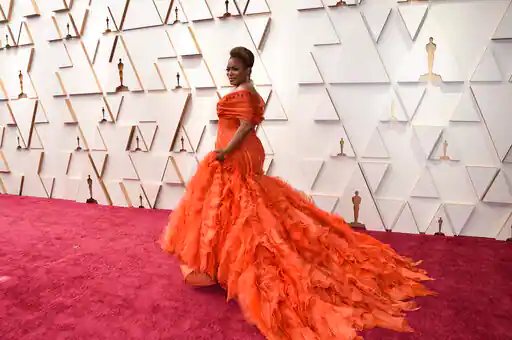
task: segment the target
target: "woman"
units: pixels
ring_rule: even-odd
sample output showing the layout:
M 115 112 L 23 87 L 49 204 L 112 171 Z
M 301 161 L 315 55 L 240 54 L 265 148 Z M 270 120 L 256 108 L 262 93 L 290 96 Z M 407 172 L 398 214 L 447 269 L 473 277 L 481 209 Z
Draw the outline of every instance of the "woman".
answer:
M 163 249 L 181 260 L 185 282 L 195 286 L 206 286 L 218 283 L 227 290 L 228 299 L 236 298 L 248 321 L 256 325 L 268 339 L 362 339 L 356 335 L 359 330 L 378 326 L 400 331 L 411 331 L 402 312 L 416 309 L 415 304 L 407 299 L 431 294 L 418 282 L 429 279 L 416 263 L 399 255 L 386 245 L 367 235 L 353 231 L 342 218 L 319 209 L 308 198 L 279 179 L 264 175 L 263 169 L 264 150 L 254 128 L 263 121 L 265 103 L 252 86 L 250 78 L 254 60 L 254 54 L 246 48 L 237 47 L 231 50 L 226 72 L 234 91 L 222 98 L 216 106 L 219 119 L 216 150 L 207 155 L 188 184 L 185 194 L 177 208 L 170 216 L 162 241 Z

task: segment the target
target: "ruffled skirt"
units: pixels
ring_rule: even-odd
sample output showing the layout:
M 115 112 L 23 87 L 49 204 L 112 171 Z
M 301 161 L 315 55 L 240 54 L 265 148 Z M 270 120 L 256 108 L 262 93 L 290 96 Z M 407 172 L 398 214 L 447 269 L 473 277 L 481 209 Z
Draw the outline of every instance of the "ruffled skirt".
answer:
M 318 340 L 337 339 L 341 340 L 362 339 L 356 333 L 366 328 L 381 327 L 399 331 L 413 331 L 406 322 L 404 312 L 415 310 L 416 306 L 410 298 L 432 294 L 418 282 L 430 279 L 423 270 L 417 267 L 419 263 L 399 255 L 390 247 L 368 235 L 354 231 L 342 218 L 319 209 L 304 195 L 279 179 L 261 174 L 241 174 L 236 167 L 216 162 L 212 152 L 199 165 L 198 170 L 189 183 L 185 195 L 176 210 L 171 213 L 162 241 L 163 249 L 177 257 L 188 270 L 184 275 L 217 282 L 227 290 L 227 299 L 236 298 L 247 320 L 257 326 L 267 339 Z

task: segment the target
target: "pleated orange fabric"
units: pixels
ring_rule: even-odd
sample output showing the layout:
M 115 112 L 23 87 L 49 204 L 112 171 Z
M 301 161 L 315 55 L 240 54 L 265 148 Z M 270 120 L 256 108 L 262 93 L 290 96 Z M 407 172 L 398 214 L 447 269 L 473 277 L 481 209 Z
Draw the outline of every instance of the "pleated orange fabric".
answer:
M 217 282 L 227 290 L 227 299 L 236 298 L 247 320 L 257 326 L 267 339 L 318 340 L 343 340 L 362 339 L 357 333 L 366 328 L 381 327 L 404 332 L 412 331 L 405 320 L 405 312 L 415 310 L 417 305 L 410 298 L 432 294 L 419 282 L 430 279 L 422 269 L 418 268 L 419 263 L 398 254 L 390 247 L 368 235 L 354 231 L 341 217 L 319 210 L 312 201 L 280 179 L 263 175 L 264 148 L 253 130 L 237 149 L 227 156 L 224 162 L 217 162 L 213 151 L 200 162 L 196 173 L 188 183 L 184 197 L 170 217 L 162 239 L 162 248 L 182 261 L 184 277 L 190 284 L 207 285 Z M 243 90 L 230 93 L 220 100 L 217 107 L 219 121 L 216 148 L 225 148 L 235 133 L 242 119 L 258 124 L 263 120 L 264 102 L 260 96 L 250 91 Z

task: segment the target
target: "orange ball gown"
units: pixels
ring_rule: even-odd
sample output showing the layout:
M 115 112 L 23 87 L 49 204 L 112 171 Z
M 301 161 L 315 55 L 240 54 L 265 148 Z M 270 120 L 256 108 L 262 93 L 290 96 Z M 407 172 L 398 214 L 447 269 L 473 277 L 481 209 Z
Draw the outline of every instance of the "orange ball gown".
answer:
M 362 339 L 357 333 L 365 328 L 382 327 L 398 331 L 413 331 L 406 322 L 404 312 L 417 309 L 411 298 L 432 294 L 418 282 L 431 279 L 412 260 L 401 256 L 388 246 L 368 235 L 354 231 L 341 217 L 320 210 L 310 199 L 281 180 L 264 174 L 263 167 L 265 156 L 262 144 L 253 129 L 234 152 L 227 155 L 222 163 L 215 160 L 216 153 L 211 152 L 200 162 L 196 173 L 189 182 L 182 200 L 170 215 L 168 225 L 162 237 L 162 248 L 181 261 L 185 281 L 193 285 L 205 286 L 217 283 L 226 289 L 228 299 L 236 298 L 247 320 L 258 327 L 267 339 L 316 340 L 338 339 L 343 340 Z M 258 124 L 263 120 L 264 102 L 258 94 L 247 90 L 240 90 L 228 94 L 217 103 L 218 123 L 217 149 L 225 148 L 237 130 L 242 119 Z

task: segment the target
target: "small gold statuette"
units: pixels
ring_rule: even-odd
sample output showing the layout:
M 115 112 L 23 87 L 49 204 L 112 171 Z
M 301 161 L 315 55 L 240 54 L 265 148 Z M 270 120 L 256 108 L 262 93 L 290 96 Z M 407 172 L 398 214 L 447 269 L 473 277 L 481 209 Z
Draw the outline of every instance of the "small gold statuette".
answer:
M 443 143 L 443 154 L 440 158 L 440 160 L 449 160 L 451 159 L 447 154 L 448 141 L 447 143 L 446 139 Z
M 223 15 L 224 18 L 229 17 L 231 17 L 231 13 L 229 11 L 229 0 L 225 0 L 225 13 Z
M 27 98 L 27 96 L 24 92 L 23 77 L 22 71 L 20 69 L 19 73 L 18 77 L 19 77 L 20 90 L 20 94 L 18 96 L 19 99 L 23 98 Z
M 340 146 L 340 153 L 339 151 L 338 156 L 346 156 L 346 154 L 344 152 L 344 145 L 345 143 L 344 138 L 341 138 L 339 142 Z
M 8 34 L 5 35 L 6 39 L 6 43 L 5 48 L 7 49 L 11 48 L 11 45 L 9 43 L 9 38 Z
M 140 141 L 139 136 L 136 136 L 136 147 L 134 151 L 141 151 L 140 145 Z
M 76 151 L 81 151 L 82 149 L 82 147 L 80 145 L 80 138 L 81 137 L 77 136 L 77 146 L 75 150 Z
M 175 24 L 179 22 L 179 10 L 177 5 L 175 8 L 175 21 L 172 23 Z
M 358 220 L 359 218 L 360 205 L 362 200 L 361 196 L 360 196 L 358 191 L 354 191 L 354 195 L 352 198 L 354 217 L 354 221 L 349 225 L 353 228 L 360 228 L 365 229 L 365 225 Z
M 102 124 L 107 122 L 105 109 L 106 108 L 102 107 L 102 118 L 99 123 Z
M 138 208 L 144 208 L 143 202 L 143 198 L 141 193 L 139 196 L 139 198 L 140 204 Z
M 17 136 L 17 150 L 21 150 L 22 148 L 21 144 L 20 143 L 20 138 L 21 137 Z
M 180 84 L 180 77 L 181 77 L 179 72 L 177 72 L 176 76 L 176 80 L 177 82 L 175 88 L 176 89 L 180 89 L 183 87 Z
M 442 226 L 444 221 L 443 221 L 442 217 L 439 217 L 438 222 L 438 231 L 433 235 L 440 236 L 445 236 L 445 235 L 442 231 Z
M 69 40 L 70 39 L 72 39 L 72 35 L 70 33 L 70 25 L 68 22 L 66 26 L 67 28 L 67 34 L 65 38 Z
M 121 58 L 120 57 L 118 64 L 118 74 L 119 72 L 120 85 L 116 88 L 116 92 L 128 91 L 128 87 L 127 87 L 123 84 L 124 76 L 124 65 Z
M 426 44 L 425 48 L 426 48 L 428 63 L 428 73 L 424 74 L 420 76 L 419 81 L 424 82 L 442 82 L 442 78 L 439 74 L 435 74 L 433 71 L 434 65 L 435 53 L 437 49 L 437 45 L 434 42 L 433 38 L 431 36 L 429 39 L 429 43 Z
M 392 121 L 396 121 L 397 120 L 396 111 L 396 105 L 394 101 L 393 101 L 391 105 L 391 119 Z
M 183 135 L 181 138 L 181 147 L 180 152 L 186 152 L 187 150 L 185 149 L 184 140 L 185 142 Z
M 107 16 L 106 21 L 106 28 L 105 33 L 110 33 L 111 31 L 111 30 L 109 26 L 109 19 Z
M 86 203 L 91 204 L 95 204 L 99 203 L 93 198 L 93 192 L 92 187 L 93 181 L 90 175 L 88 175 L 87 184 L 88 184 L 89 194 L 90 197 L 86 200 Z

